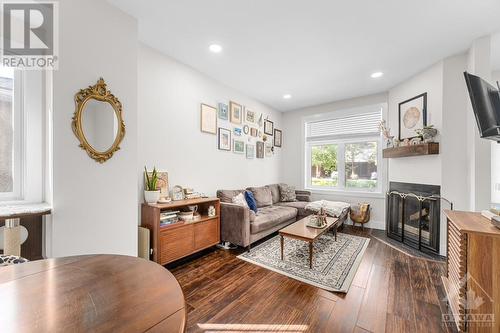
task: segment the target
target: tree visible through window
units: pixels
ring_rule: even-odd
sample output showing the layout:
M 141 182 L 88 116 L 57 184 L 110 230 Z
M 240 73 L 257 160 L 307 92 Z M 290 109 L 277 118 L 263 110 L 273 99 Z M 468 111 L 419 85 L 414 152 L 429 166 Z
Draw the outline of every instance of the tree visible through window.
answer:
M 377 187 L 377 142 L 362 142 L 360 143 L 350 143 L 345 145 L 345 171 L 346 179 L 345 188 L 360 188 L 371 189 Z
M 311 152 L 311 173 L 312 177 L 311 181 L 313 186 L 323 186 L 334 187 L 338 185 L 337 153 L 337 145 L 330 144 L 326 145 L 313 146 Z
M 13 71 L 5 68 L 0 68 L 0 193 L 5 192 L 12 192 L 13 190 L 14 177 L 13 172 L 14 127 L 13 98 Z

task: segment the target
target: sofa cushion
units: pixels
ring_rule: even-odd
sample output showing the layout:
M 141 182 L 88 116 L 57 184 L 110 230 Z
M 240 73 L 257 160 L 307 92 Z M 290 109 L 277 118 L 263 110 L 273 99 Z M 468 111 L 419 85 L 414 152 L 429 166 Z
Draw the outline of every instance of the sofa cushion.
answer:
M 279 184 L 280 196 L 280 201 L 285 202 L 292 202 L 297 201 L 296 197 L 295 188 L 296 187 L 286 184 L 281 183 L 283 184 Z
M 279 202 L 280 200 L 280 195 L 279 184 L 269 184 L 271 185 L 267 185 L 271 191 L 272 199 L 273 204 L 275 204 Z
M 250 225 L 252 234 L 258 233 L 269 229 L 283 222 L 293 219 L 297 216 L 297 209 L 292 207 L 278 206 L 268 206 L 260 209 L 254 220 Z
M 279 206 L 290 207 L 296 208 L 298 211 L 298 217 L 302 218 L 304 217 L 312 214 L 312 211 L 310 211 L 306 210 L 306 205 L 310 202 L 297 201 L 293 202 L 282 202 L 275 204 Z
M 217 190 L 217 196 L 220 200 L 221 202 L 232 203 L 232 198 L 238 195 L 239 194 L 244 192 L 244 190 Z
M 256 201 L 257 205 L 258 208 L 272 205 L 273 204 L 271 191 L 268 186 L 264 186 L 262 187 L 249 187 L 248 190 L 251 191 Z

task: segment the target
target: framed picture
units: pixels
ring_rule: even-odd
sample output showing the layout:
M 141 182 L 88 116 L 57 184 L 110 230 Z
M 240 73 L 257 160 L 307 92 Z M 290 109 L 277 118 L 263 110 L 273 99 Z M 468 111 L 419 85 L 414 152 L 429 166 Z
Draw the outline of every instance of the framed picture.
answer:
M 233 128 L 234 135 L 237 136 L 242 136 L 242 129 L 240 128 L 234 127 L 236 128 Z
M 264 158 L 264 143 L 265 142 L 259 141 L 257 142 L 256 143 L 256 157 L 259 158 Z
M 172 191 L 172 200 L 176 201 L 180 200 L 184 200 L 185 197 L 184 192 L 182 187 L 178 185 L 175 185 Z
M 245 121 L 248 123 L 255 123 L 256 119 L 256 115 L 253 111 L 246 109 L 245 112 Z
M 274 146 L 277 147 L 282 147 L 282 131 L 278 129 L 274 129 Z
M 250 144 L 246 144 L 246 158 L 249 159 L 253 159 L 255 156 L 255 145 Z
M 206 133 L 215 134 L 217 133 L 217 109 L 214 107 L 210 106 L 206 104 L 201 104 L 201 131 Z
M 228 120 L 228 105 L 224 103 L 219 103 L 218 106 L 218 115 L 219 119 L 224 120 Z
M 241 124 L 243 115 L 242 116 L 243 111 L 242 106 L 239 104 L 232 101 L 231 100 L 229 105 L 230 111 L 230 121 L 233 123 L 237 124 Z
M 236 153 L 243 154 L 245 151 L 245 142 L 241 140 L 235 140 L 237 139 L 233 140 L 233 149 L 234 153 Z
M 257 137 L 258 135 L 258 130 L 255 128 L 251 128 L 250 131 L 251 136 L 253 137 Z
M 231 149 L 231 131 L 228 129 L 223 128 L 219 128 L 218 131 L 218 148 L 219 150 L 223 150 L 230 151 Z
M 158 180 L 157 183 L 157 187 L 160 191 L 160 197 L 163 198 L 168 198 L 169 196 L 169 187 L 168 176 L 168 172 L 164 171 L 157 171 Z M 148 176 L 150 177 L 152 176 L 152 172 L 148 172 Z
M 267 119 L 264 122 L 264 133 L 268 135 L 273 135 L 274 127 L 274 123 L 271 121 Z
M 424 93 L 399 103 L 399 140 L 401 141 L 407 138 L 410 139 L 417 136 L 415 132 L 416 129 L 420 129 L 427 125 L 427 93 Z
M 248 136 L 250 129 L 248 125 L 244 125 L 243 128 L 243 132 L 246 136 L 247 134 Z
M 268 157 L 272 157 L 273 151 L 273 146 L 270 144 L 266 144 L 265 147 L 265 156 Z

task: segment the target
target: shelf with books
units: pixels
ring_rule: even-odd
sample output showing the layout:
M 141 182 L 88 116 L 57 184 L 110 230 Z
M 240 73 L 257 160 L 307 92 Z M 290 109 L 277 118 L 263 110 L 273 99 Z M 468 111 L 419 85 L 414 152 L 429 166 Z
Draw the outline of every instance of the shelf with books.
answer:
M 220 242 L 220 203 L 218 198 L 199 198 L 195 199 L 182 200 L 161 204 L 143 204 L 141 212 L 141 225 L 150 230 L 150 239 L 152 254 L 150 259 L 162 265 L 172 262 L 199 251 L 215 245 Z M 193 212 L 194 215 L 199 217 L 192 220 L 183 221 L 183 219 L 188 212 Z M 215 216 L 209 216 L 208 211 L 215 212 Z

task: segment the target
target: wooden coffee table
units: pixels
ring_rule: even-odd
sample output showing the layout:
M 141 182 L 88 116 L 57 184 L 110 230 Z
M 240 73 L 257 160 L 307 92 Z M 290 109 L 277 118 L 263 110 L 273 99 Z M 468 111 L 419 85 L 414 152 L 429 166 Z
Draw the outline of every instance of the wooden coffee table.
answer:
M 286 237 L 300 240 L 305 241 L 309 243 L 309 258 L 310 268 L 312 268 L 313 254 L 313 244 L 316 239 L 323 234 L 330 230 L 333 230 L 335 235 L 335 242 L 337 239 L 337 229 L 339 225 L 341 220 L 339 218 L 327 217 L 327 225 L 323 228 L 319 229 L 319 228 L 308 227 L 307 224 L 310 217 L 306 217 L 280 230 L 279 231 L 280 238 L 281 242 L 281 260 L 283 260 L 284 254 L 284 237 Z

